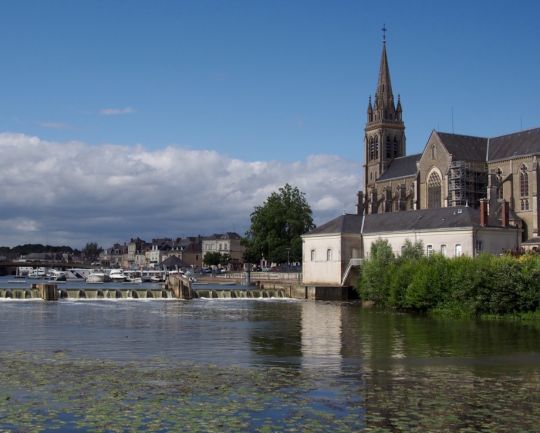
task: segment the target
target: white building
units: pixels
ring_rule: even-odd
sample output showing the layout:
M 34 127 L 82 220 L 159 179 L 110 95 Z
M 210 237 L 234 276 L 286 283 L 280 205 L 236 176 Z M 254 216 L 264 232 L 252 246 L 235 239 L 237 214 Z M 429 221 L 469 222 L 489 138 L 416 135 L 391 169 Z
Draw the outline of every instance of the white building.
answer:
M 501 221 L 495 218 L 488 224 L 487 205 L 478 209 L 462 206 L 365 215 L 342 215 L 303 236 L 303 281 L 304 285 L 340 287 L 354 286 L 357 267 L 361 265 L 357 257 L 367 257 L 372 244 L 379 239 L 387 239 L 395 255 L 399 255 L 406 240 L 422 242 L 427 256 L 437 252 L 449 258 L 463 255 L 474 256 L 481 253 L 499 254 L 506 251 L 520 248 L 522 230 L 518 227 L 508 225 L 509 216 L 503 217 Z

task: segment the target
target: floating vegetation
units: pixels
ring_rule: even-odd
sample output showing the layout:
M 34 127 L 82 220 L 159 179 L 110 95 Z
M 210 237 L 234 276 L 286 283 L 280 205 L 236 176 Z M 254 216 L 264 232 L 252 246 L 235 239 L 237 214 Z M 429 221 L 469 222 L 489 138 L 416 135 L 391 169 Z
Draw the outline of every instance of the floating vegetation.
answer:
M 54 353 L 0 353 L 3 376 L 0 391 L 0 432 L 78 432 L 82 433 L 107 432 L 148 432 L 159 433 L 173 431 L 198 432 L 384 432 L 531 432 L 540 425 L 540 378 L 537 370 L 524 371 L 519 375 L 506 375 L 505 371 L 485 376 L 467 368 L 440 366 L 428 366 L 409 368 L 397 365 L 389 369 L 359 372 L 347 377 L 323 374 L 317 369 L 272 368 L 266 369 L 194 364 L 157 359 L 126 363 L 85 359 L 70 359 L 62 350 Z
M 161 360 L 122 363 L 109 361 L 70 359 L 61 351 L 53 354 L 5 353 L 0 354 L 3 375 L 0 393 L 0 432 L 118 432 L 274 432 L 278 431 L 345 432 L 358 431 L 362 428 L 361 403 L 359 390 L 350 388 L 353 383 L 323 383 L 315 372 L 282 368 L 260 369 L 179 363 L 171 365 L 169 361 Z M 321 394 L 313 395 L 321 386 L 328 391 Z

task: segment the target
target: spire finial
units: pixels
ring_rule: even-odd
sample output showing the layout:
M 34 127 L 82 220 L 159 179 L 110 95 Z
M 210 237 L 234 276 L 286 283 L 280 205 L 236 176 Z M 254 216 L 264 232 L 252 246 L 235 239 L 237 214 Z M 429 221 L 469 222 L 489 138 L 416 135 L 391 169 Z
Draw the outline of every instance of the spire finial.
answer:
M 386 44 L 386 35 L 387 29 L 384 23 L 383 26 L 381 30 L 383 33 L 383 44 Z

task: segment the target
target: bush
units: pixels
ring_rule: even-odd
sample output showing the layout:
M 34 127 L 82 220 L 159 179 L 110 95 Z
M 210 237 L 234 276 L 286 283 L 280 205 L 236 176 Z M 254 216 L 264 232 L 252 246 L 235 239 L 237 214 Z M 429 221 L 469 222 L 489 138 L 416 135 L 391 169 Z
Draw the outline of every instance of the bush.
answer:
M 451 259 L 436 254 L 428 258 L 423 256 L 423 246 L 408 241 L 404 246 L 400 257 L 395 258 L 388 241 L 379 239 L 371 246 L 370 257 L 363 263 L 358 288 L 361 299 L 370 300 L 379 305 L 415 311 L 441 312 L 454 315 L 509 314 L 533 312 L 540 310 L 540 255 L 527 255 L 517 258 L 509 256 L 499 257 L 485 254 L 474 258 L 464 256 Z

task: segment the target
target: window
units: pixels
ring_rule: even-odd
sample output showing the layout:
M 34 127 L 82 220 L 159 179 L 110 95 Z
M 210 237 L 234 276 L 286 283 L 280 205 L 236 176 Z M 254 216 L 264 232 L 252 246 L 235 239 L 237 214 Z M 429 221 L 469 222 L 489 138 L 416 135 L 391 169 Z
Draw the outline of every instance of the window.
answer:
M 457 257 L 462 256 L 462 245 L 460 244 L 456 244 L 455 247 L 455 256 Z
M 392 154 L 393 154 L 392 150 L 392 146 L 390 136 L 387 136 L 386 139 L 386 158 L 392 158 Z
M 394 146 L 394 157 L 397 157 L 399 153 L 399 144 L 396 136 L 395 135 L 393 140 Z
M 392 212 L 392 192 L 390 188 L 387 188 L 385 191 L 385 212 Z
M 428 257 L 432 256 L 433 252 L 433 246 L 430 244 L 429 243 L 426 247 L 426 254 Z
M 444 244 L 441 245 L 441 251 L 440 249 L 441 255 L 446 256 L 447 254 L 447 246 Z
M 476 246 L 475 244 L 476 249 L 475 247 L 477 253 L 479 253 L 481 252 L 483 248 L 483 244 L 481 240 L 476 240 Z
M 522 211 L 526 211 L 529 210 L 529 203 L 528 199 L 521 199 L 521 209 Z
M 326 254 L 326 259 L 327 261 L 331 261 L 332 259 L 332 251 L 331 249 L 327 249 Z
M 428 208 L 441 208 L 441 178 L 437 172 L 432 172 L 428 179 Z
M 433 144 L 431 147 L 431 159 L 434 160 L 436 159 L 436 146 Z
M 310 259 L 311 261 L 315 261 L 316 254 L 315 253 L 315 249 L 312 249 L 310 252 Z
M 527 197 L 529 194 L 529 187 L 528 180 L 527 167 L 523 164 L 520 169 L 520 196 L 523 197 Z

